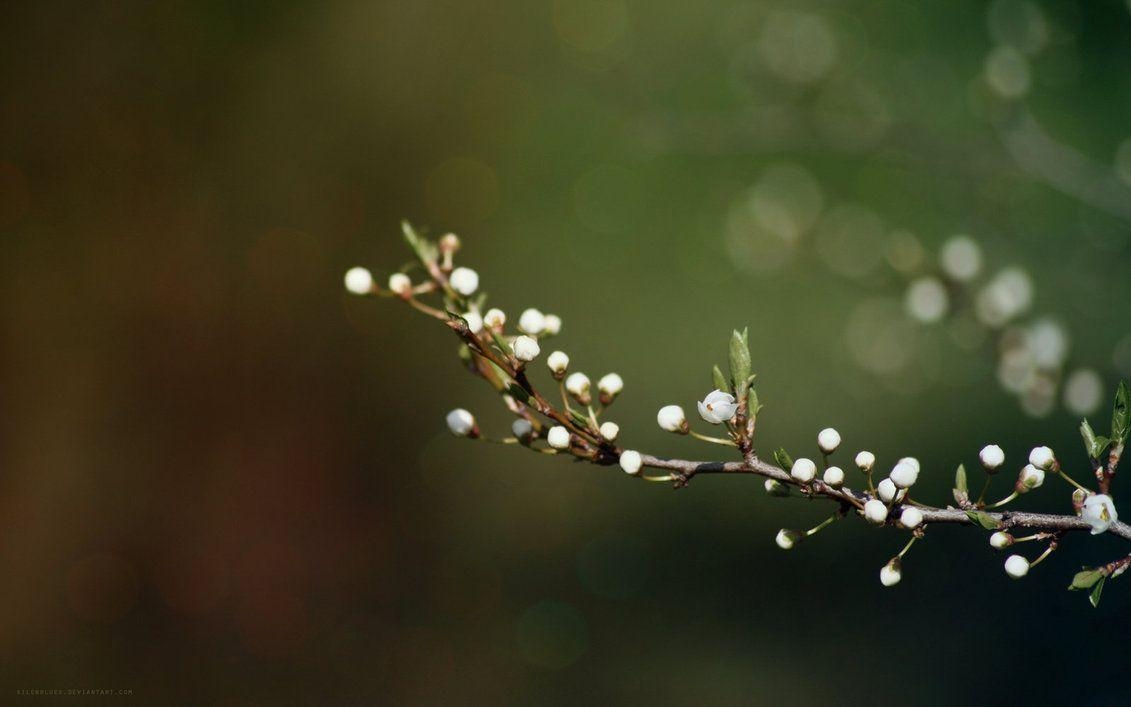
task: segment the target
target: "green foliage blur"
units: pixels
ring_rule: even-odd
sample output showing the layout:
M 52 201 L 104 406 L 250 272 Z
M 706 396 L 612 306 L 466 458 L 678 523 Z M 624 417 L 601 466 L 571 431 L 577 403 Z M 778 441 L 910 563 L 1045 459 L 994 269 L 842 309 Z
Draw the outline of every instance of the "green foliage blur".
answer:
M 856 450 L 871 449 L 885 468 L 909 453 L 924 461 L 917 494 L 943 505 L 960 462 L 980 489 L 979 448 L 1000 443 L 1008 458 L 991 491 L 1005 496 L 1031 445 L 1046 443 L 1085 478 L 1079 411 L 1109 409 L 1117 381 L 1131 372 L 1131 71 L 1131 11 L 1122 0 L 1046 2 L 499 0 L 162 2 L 37 0 L 0 7 L 0 312 L 3 318 L 0 458 L 0 703 L 22 704 L 24 689 L 130 689 L 135 704 L 192 705 L 958 704 L 1129 704 L 1124 668 L 1131 586 L 1108 581 L 1099 609 L 1066 588 L 1078 570 L 1126 553 L 1117 538 L 1074 536 L 1023 581 L 1009 581 L 983 530 L 933 527 L 903 561 L 903 582 L 885 590 L 877 575 L 906 539 L 847 519 L 785 554 L 773 544 L 778 528 L 816 526 L 830 508 L 767 496 L 754 478 L 700 478 L 679 493 L 607 470 L 451 438 L 442 416 L 462 405 L 499 437 L 510 423 L 490 391 L 461 370 L 450 333 L 395 302 L 347 296 L 341 273 L 362 264 L 384 279 L 412 258 L 398 234 L 400 218 L 464 238 L 459 261 L 477 269 L 493 303 L 514 316 L 531 305 L 564 318 L 559 344 L 591 378 L 616 370 L 628 384 L 610 413 L 624 444 L 663 455 L 718 456 L 716 449 L 659 431 L 654 412 L 672 402 L 692 412 L 728 354 L 728 331 L 746 329 L 757 386 L 759 451 L 816 456 L 816 431 L 834 425 L 846 441 L 833 460 L 849 470 Z M 1032 316 L 1057 323 L 1060 373 L 1008 391 L 998 332 L 973 316 L 976 289 L 950 289 L 951 317 L 932 326 L 906 316 L 908 283 L 935 271 L 938 249 L 959 233 L 979 244 L 984 275 L 1019 267 L 1033 284 Z M 1017 507 L 1070 513 L 1069 489 L 1052 479 Z M 1087 373 L 1075 398 L 1062 376 Z M 1131 499 L 1117 476 L 1115 503 Z

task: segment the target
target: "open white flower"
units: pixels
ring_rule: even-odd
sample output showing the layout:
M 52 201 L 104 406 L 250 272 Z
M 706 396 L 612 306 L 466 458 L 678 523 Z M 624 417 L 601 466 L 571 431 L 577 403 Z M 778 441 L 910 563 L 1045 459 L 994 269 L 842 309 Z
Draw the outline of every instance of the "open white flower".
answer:
M 370 271 L 362 267 L 355 267 L 350 269 L 345 273 L 344 280 L 344 284 L 347 291 L 357 295 L 363 295 L 372 291 L 374 282 Z
M 1017 579 L 1024 577 L 1028 573 L 1030 566 L 1029 560 L 1017 554 L 1009 556 L 1006 560 L 1004 565 L 1006 573 L 1012 578 Z
M 894 558 L 882 568 L 880 574 L 880 580 L 883 586 L 888 587 L 894 586 L 901 581 L 902 573 L 902 564 L 899 558 Z
M 715 390 L 708 394 L 703 400 L 698 403 L 698 410 L 702 419 L 712 424 L 722 424 L 732 419 L 737 411 L 738 406 L 733 395 L 719 390 Z
M 679 405 L 669 405 L 661 408 L 658 412 L 657 417 L 657 421 L 660 427 L 666 431 L 686 434 L 688 427 L 684 410 Z
M 518 323 L 518 329 L 523 333 L 534 336 L 542 333 L 545 329 L 545 317 L 539 310 L 532 308 L 528 308 L 521 313 Z
M 637 474 L 640 470 L 642 466 L 642 458 L 639 452 L 632 450 L 625 450 L 620 454 L 619 463 L 622 469 L 627 473 L 631 475 Z
M 472 295 L 478 289 L 479 283 L 479 276 L 476 271 L 466 267 L 459 267 L 452 272 L 449 278 L 449 284 L 456 292 L 466 297 Z
M 988 445 L 983 448 L 979 454 L 980 461 L 987 471 L 994 471 L 1004 463 L 1005 457 L 1004 452 L 1000 446 L 996 445 Z
M 547 436 L 547 442 L 552 448 L 561 450 L 568 449 L 570 445 L 570 440 L 571 436 L 569 430 L 563 426 L 559 425 L 551 427 Z
M 836 429 L 830 427 L 821 430 L 818 434 L 818 444 L 823 453 L 829 454 L 833 453 L 839 446 L 841 442 L 841 437 L 839 433 Z
M 1092 526 L 1091 534 L 1096 535 L 1107 531 L 1111 524 L 1119 519 L 1112 498 L 1106 494 L 1095 494 L 1089 496 L 1084 500 L 1081 517 Z
M 1039 469 L 1049 471 L 1054 465 L 1056 461 L 1055 455 L 1049 446 L 1040 446 L 1031 450 L 1029 457 L 1030 464 Z
M 791 468 L 790 473 L 791 477 L 801 483 L 806 484 L 812 482 L 816 476 L 817 468 L 815 464 L 812 460 L 805 458 L 800 458 L 795 460 Z
M 519 361 L 528 362 L 533 361 L 540 354 L 540 348 L 538 342 L 534 338 L 527 336 L 519 336 L 511 344 L 515 356 Z
M 446 422 L 449 429 L 454 435 L 473 437 L 478 435 L 475 418 L 467 409 L 458 408 L 450 411 L 446 417 Z

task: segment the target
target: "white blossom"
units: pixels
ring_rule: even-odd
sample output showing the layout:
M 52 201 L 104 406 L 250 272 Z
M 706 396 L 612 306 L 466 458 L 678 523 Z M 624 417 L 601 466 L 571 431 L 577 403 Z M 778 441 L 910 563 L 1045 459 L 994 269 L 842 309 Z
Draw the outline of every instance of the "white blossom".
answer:
M 824 453 L 829 454 L 833 453 L 839 446 L 841 442 L 841 437 L 839 433 L 836 429 L 830 427 L 822 430 L 818 434 L 818 444 L 820 448 Z
M 790 471 L 791 477 L 801 483 L 806 484 L 812 482 L 816 476 L 817 468 L 815 464 L 812 460 L 805 458 L 800 458 L 795 460 Z
M 449 275 L 449 284 L 456 292 L 466 297 L 472 295 L 478 289 L 479 283 L 479 276 L 476 271 L 466 267 L 458 267 Z
M 459 237 L 454 233 L 447 233 L 439 239 L 439 246 L 440 250 L 445 253 L 454 253 L 460 249 L 461 245 Z
M 446 422 L 449 429 L 452 433 L 458 436 L 473 436 L 476 429 L 476 422 L 474 416 L 468 411 L 460 407 L 449 412 L 446 417 Z
M 708 394 L 703 400 L 698 403 L 698 410 L 702 419 L 712 424 L 720 424 L 731 420 L 736 413 L 738 406 L 733 395 L 719 390 L 715 390 Z
M 1013 544 L 1014 541 L 1012 536 L 1008 533 L 1001 531 L 996 531 L 990 536 L 989 543 L 995 549 L 1003 549 Z
M 1045 471 L 1031 464 L 1024 466 L 1020 473 L 1017 486 L 1017 490 L 1023 493 L 1039 487 L 1043 484 L 1045 477 Z
M 1024 577 L 1029 571 L 1030 565 L 1029 560 L 1017 554 L 1008 556 L 1004 564 L 1006 573 L 1012 578 L 1017 579 Z
M 900 490 L 890 478 L 886 478 L 877 483 L 877 493 L 880 499 L 885 503 L 890 503 L 896 500 L 901 500 L 906 494 L 906 490 Z
M 545 317 L 539 310 L 532 308 L 528 308 L 521 313 L 518 323 L 518 329 L 523 333 L 534 336 L 542 333 L 546 329 L 545 321 Z
M 1052 450 L 1046 446 L 1040 446 L 1031 450 L 1029 457 L 1029 463 L 1036 468 L 1048 471 L 1054 466 L 1056 459 Z
M 559 316 L 552 314 L 546 314 L 544 317 L 544 333 L 551 335 L 556 335 L 560 333 L 562 326 L 562 321 Z
M 624 382 L 620 375 L 613 373 L 609 373 L 599 379 L 597 386 L 599 391 L 605 396 L 612 398 L 618 395 L 624 389 Z
M 389 290 L 399 295 L 404 296 L 410 293 L 412 288 L 412 282 L 408 275 L 401 273 L 395 273 L 390 276 L 388 283 Z
M 871 499 L 865 503 L 864 510 L 865 518 L 870 522 L 877 525 L 881 525 L 886 521 L 888 514 L 888 509 L 884 502 L 877 499 Z
M 908 456 L 909 457 L 904 457 L 898 460 L 896 464 L 905 464 L 911 466 L 917 474 L 921 470 L 921 466 L 919 461 L 917 458 Z
M 525 440 L 530 437 L 533 431 L 533 427 L 530 421 L 520 418 L 513 421 L 511 427 L 513 436 L 520 440 Z
M 504 311 L 498 308 L 490 308 L 483 316 L 483 321 L 485 325 L 494 330 L 500 331 L 504 328 L 506 320 L 506 315 Z
M 368 269 L 361 267 L 355 267 L 350 269 L 345 273 L 344 280 L 344 284 L 347 291 L 357 295 L 363 295 L 372 291 L 374 282 L 372 275 Z
M 559 350 L 551 353 L 547 359 L 547 365 L 554 374 L 559 375 L 564 374 L 568 367 L 570 359 L 568 355 Z
M 902 573 L 902 564 L 899 558 L 894 558 L 882 568 L 880 572 L 880 580 L 883 586 L 888 587 L 894 586 L 901 581 Z
M 980 451 L 979 456 L 982 465 L 989 471 L 995 470 L 1003 464 L 1005 459 L 1004 452 L 1000 446 L 996 445 L 987 445 Z
M 477 310 L 471 310 L 461 315 L 466 322 L 470 331 L 477 334 L 482 331 L 484 322 Z
M 567 391 L 572 395 L 580 399 L 587 397 L 589 393 L 591 384 L 590 380 L 584 373 L 576 372 L 569 375 L 565 380 L 564 384 Z
M 845 472 L 839 467 L 835 466 L 831 466 L 823 472 L 822 480 L 830 486 L 837 487 L 841 486 L 844 482 L 845 478 Z
M 515 338 L 511 345 L 515 356 L 519 361 L 528 362 L 533 361 L 540 354 L 540 348 L 538 342 L 534 338 L 523 335 Z
M 905 458 L 897 463 L 889 475 L 889 477 L 896 486 L 900 488 L 910 488 L 917 480 L 919 471 L 917 463 L 913 464 Z
M 907 507 L 902 510 L 899 520 L 900 524 L 909 529 L 913 529 L 919 526 L 923 521 L 923 514 L 918 508 L 912 507 Z
M 637 474 L 640 470 L 642 466 L 642 458 L 639 452 L 632 450 L 626 450 L 620 453 L 619 463 L 622 469 L 627 473 L 631 475 Z
M 1096 535 L 1107 531 L 1111 524 L 1119 519 L 1112 498 L 1106 494 L 1095 494 L 1089 496 L 1084 500 L 1081 517 L 1092 526 L 1091 534 Z
M 685 433 L 687 429 L 687 424 L 684 410 L 679 405 L 670 405 L 662 407 L 658 412 L 657 417 L 657 422 L 662 429 L 671 432 L 676 432 Z
M 875 461 L 875 456 L 872 452 L 866 451 L 861 451 L 855 456 L 855 465 L 863 471 L 868 472 L 873 468 Z
M 552 448 L 561 450 L 568 449 L 570 445 L 570 440 L 571 436 L 569 430 L 563 426 L 560 425 L 551 427 L 548 433 L 547 439 L 548 443 Z
M 617 423 L 610 421 L 606 421 L 600 425 L 599 431 L 603 438 L 609 441 L 614 441 L 617 437 L 619 433 L 619 426 Z

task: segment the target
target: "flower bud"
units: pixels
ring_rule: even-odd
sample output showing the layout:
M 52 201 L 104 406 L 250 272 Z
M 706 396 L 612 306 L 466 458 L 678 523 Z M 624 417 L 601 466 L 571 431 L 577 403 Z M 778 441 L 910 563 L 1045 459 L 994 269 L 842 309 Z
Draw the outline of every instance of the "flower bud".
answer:
M 478 432 L 474 416 L 466 410 L 461 408 L 457 408 L 449 412 L 446 418 L 446 422 L 449 429 L 452 433 L 458 436 L 477 437 Z
M 466 297 L 472 295 L 478 289 L 479 283 L 479 276 L 476 271 L 466 267 L 459 267 L 454 270 L 449 277 L 449 285 L 458 293 Z
M 552 314 L 546 314 L 543 319 L 544 333 L 550 335 L 556 335 L 560 333 L 562 326 L 562 321 L 559 316 Z
M 877 494 L 883 503 L 891 503 L 897 499 L 901 500 L 906 494 L 906 490 L 900 490 L 890 478 L 885 478 L 877 484 Z
M 408 275 L 401 273 L 395 273 L 390 276 L 388 283 L 388 287 L 390 291 L 403 297 L 407 296 L 411 293 L 412 283 Z
M 357 295 L 363 295 L 372 292 L 374 288 L 374 283 L 372 275 L 368 269 L 361 267 L 355 267 L 350 269 L 345 273 L 344 280 L 344 284 L 347 291 Z
M 806 484 L 810 483 L 815 479 L 817 470 L 815 463 L 811 460 L 806 458 L 800 458 L 795 460 L 790 471 L 791 477 L 801 483 Z
M 484 322 L 483 319 L 477 311 L 473 310 L 461 314 L 463 318 L 467 323 L 468 327 L 471 332 L 477 334 L 482 331 Z
M 823 453 L 829 454 L 833 453 L 839 446 L 841 442 L 841 437 L 839 433 L 836 429 L 830 427 L 822 430 L 818 433 L 818 444 Z
M 884 524 L 888 515 L 888 509 L 884 502 L 876 499 L 871 499 L 864 504 L 864 516 L 868 522 L 878 525 Z
M 613 373 L 609 373 L 604 376 L 598 381 L 597 385 L 600 392 L 600 402 L 604 405 L 609 405 L 623 389 L 624 383 L 620 375 Z
M 543 332 L 545 328 L 545 317 L 538 309 L 530 308 L 523 311 L 520 316 L 518 323 L 518 329 L 523 333 L 534 336 Z
M 980 451 L 979 456 L 981 463 L 988 473 L 992 474 L 1004 463 L 1005 457 L 1004 452 L 1000 446 L 996 445 L 987 445 Z
M 1009 556 L 1006 560 L 1004 565 L 1006 573 L 1012 578 L 1017 579 L 1024 577 L 1028 573 L 1030 566 L 1029 560 L 1017 554 Z
M 619 425 L 612 421 L 608 421 L 601 424 L 599 430 L 601 435 L 605 440 L 614 441 L 617 437 L 619 433 Z
M 798 543 L 802 541 L 806 536 L 805 532 L 789 529 L 780 529 L 775 538 L 776 543 L 782 550 L 790 550 Z
M 526 362 L 533 361 L 540 354 L 540 348 L 538 342 L 533 338 L 525 335 L 517 337 L 512 343 L 511 346 L 515 356 L 519 361 Z
M 868 451 L 860 451 L 855 458 L 855 464 L 862 471 L 866 473 L 871 471 L 875 462 L 875 455 Z
M 1045 471 L 1032 464 L 1028 464 L 1021 471 L 1017 482 L 1015 486 L 1015 490 L 1020 493 L 1025 493 L 1042 485 L 1045 478 Z
M 790 490 L 788 486 L 775 479 L 766 479 L 764 483 L 764 489 L 768 495 L 776 497 L 786 497 L 790 495 Z
M 684 411 L 679 405 L 669 405 L 660 409 L 657 415 L 657 421 L 659 425 L 663 430 L 682 434 L 686 434 L 689 430 Z
M 1036 468 L 1047 471 L 1052 470 L 1056 462 L 1055 456 L 1052 450 L 1046 446 L 1040 446 L 1031 450 L 1029 457 L 1029 463 Z
M 561 380 L 568 368 L 569 363 L 569 359 L 568 355 L 561 351 L 553 351 L 547 359 L 547 364 L 556 380 Z
M 1094 494 L 1088 496 L 1083 503 L 1081 517 L 1091 525 L 1091 534 L 1096 535 L 1107 531 L 1110 526 L 1118 520 L 1118 515 L 1112 499 L 1108 494 Z
M 533 432 L 533 427 L 531 422 L 525 419 L 520 418 L 512 421 L 512 433 L 514 437 L 521 441 L 525 441 L 529 439 Z
M 891 587 L 897 584 L 901 581 L 902 573 L 902 564 L 900 559 L 897 557 L 889 561 L 880 571 L 880 580 L 883 586 L 887 587 Z
M 642 466 L 642 458 L 639 452 L 632 450 L 625 450 L 620 454 L 619 463 L 622 469 L 627 473 L 631 475 L 637 474 L 640 470 Z
M 439 248 L 442 253 L 449 254 L 453 254 L 459 250 L 461 246 L 461 242 L 458 236 L 453 233 L 448 233 L 441 237 L 439 241 Z
M 913 529 L 919 526 L 923 521 L 923 514 L 918 508 L 912 507 L 907 507 L 902 510 L 899 521 L 902 526 L 908 529 Z
M 734 396 L 729 393 L 719 390 L 714 390 L 697 404 L 699 413 L 703 420 L 712 424 L 721 424 L 732 420 L 739 408 Z
M 905 459 L 897 463 L 889 475 L 889 477 L 896 486 L 903 489 L 910 488 L 917 480 L 919 471 L 917 467 Z
M 921 466 L 919 461 L 917 458 L 908 456 L 909 457 L 904 457 L 898 460 L 896 464 L 902 463 L 908 465 L 913 468 L 917 474 L 921 470 Z
M 582 405 L 587 405 L 591 402 L 590 389 L 590 380 L 584 373 L 576 372 L 569 375 L 565 380 L 565 389 L 579 401 Z
M 824 471 L 822 478 L 823 481 L 830 486 L 835 487 L 839 487 L 844 483 L 845 477 L 844 471 L 840 467 L 832 466 Z
M 996 531 L 990 535 L 989 544 L 995 549 L 1001 550 L 1013 544 L 1014 540 L 1011 534 L 1001 531 Z
M 483 317 L 483 321 L 485 325 L 494 331 L 501 332 L 505 325 L 506 319 L 506 315 L 503 310 L 496 308 L 490 308 Z
M 566 427 L 559 425 L 551 427 L 548 433 L 547 439 L 548 443 L 552 448 L 561 450 L 568 449 L 570 445 L 571 437 L 570 433 Z

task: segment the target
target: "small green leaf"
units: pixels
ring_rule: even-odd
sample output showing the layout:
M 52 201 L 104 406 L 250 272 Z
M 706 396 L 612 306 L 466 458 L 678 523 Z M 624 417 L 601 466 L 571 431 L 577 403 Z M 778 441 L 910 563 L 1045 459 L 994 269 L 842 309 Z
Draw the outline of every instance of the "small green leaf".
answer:
M 1075 575 L 1068 589 L 1073 591 L 1091 588 L 1105 576 L 1104 572 L 1099 569 L 1084 569 Z
M 437 251 L 436 247 L 431 243 L 417 234 L 414 228 L 406 219 L 401 222 L 402 232 L 406 241 L 422 262 L 430 262 L 436 259 Z
M 526 390 L 516 383 L 512 383 L 507 386 L 506 392 L 520 402 L 525 403 L 529 402 L 530 396 Z
M 987 513 L 983 511 L 968 510 L 964 512 L 973 522 L 978 524 L 985 529 L 990 530 L 998 530 L 1001 526 L 1000 522 Z
M 793 460 L 786 450 L 782 447 L 773 452 L 773 457 L 777 465 L 788 473 L 792 468 L 793 464 Z
M 752 419 L 756 416 L 762 407 L 759 401 L 756 390 L 752 387 L 749 387 L 747 394 L 747 416 Z
M 729 351 L 729 360 L 731 377 L 734 382 L 734 394 L 740 399 L 745 396 L 751 371 L 751 360 L 748 343 L 748 331 L 739 332 L 735 329 L 732 334 Z
M 582 427 L 587 428 L 589 424 L 589 420 L 587 416 L 571 408 L 569 412 L 574 421 Z
M 1131 429 L 1131 394 L 1125 381 L 1121 380 L 1117 389 L 1113 409 L 1111 439 L 1113 444 L 1117 446 L 1123 446 Z
M 1098 581 L 1093 588 L 1089 596 L 1089 601 L 1094 608 L 1098 607 L 1100 601 L 1103 588 L 1107 578 L 1106 575 Z
M 1086 450 L 1090 458 L 1098 461 L 1102 456 L 1112 441 L 1106 437 L 1097 436 L 1088 421 L 1086 419 L 1082 421 L 1079 430 Z
M 731 392 L 731 386 L 719 367 L 715 365 L 712 371 L 713 383 L 716 389 L 726 392 Z
M 955 478 L 955 489 L 964 493 L 968 493 L 967 476 L 964 465 L 960 464 L 956 471 Z

